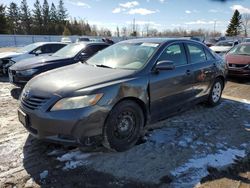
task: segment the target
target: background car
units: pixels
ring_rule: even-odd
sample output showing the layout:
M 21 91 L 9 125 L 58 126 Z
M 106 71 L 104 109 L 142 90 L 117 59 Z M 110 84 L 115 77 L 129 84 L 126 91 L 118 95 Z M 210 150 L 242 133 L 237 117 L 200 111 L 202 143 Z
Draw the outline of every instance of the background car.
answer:
M 105 43 L 85 42 L 76 43 L 70 44 L 61 49 L 52 55 L 48 56 L 36 57 L 27 59 L 20 61 L 12 66 L 9 70 L 9 78 L 10 82 L 17 86 L 23 87 L 30 79 L 39 74 L 46 71 L 64 66 L 76 63 L 80 61 L 84 62 L 86 60 L 93 55 L 99 51 L 109 46 L 109 45 Z
M 33 136 L 42 139 L 76 142 L 90 146 L 100 142 L 108 148 L 118 151 L 123 151 L 132 147 L 143 134 L 146 125 L 158 121 L 192 106 L 197 103 L 206 102 L 212 106 L 218 105 L 220 101 L 225 82 L 227 67 L 222 58 L 213 55 L 204 44 L 192 40 L 176 39 L 165 39 L 139 39 L 124 41 L 113 45 L 103 50 L 92 57 L 83 64 L 75 64 L 50 71 L 33 78 L 25 87 L 20 97 L 20 107 L 18 112 L 19 120 Z
M 67 44 L 59 42 L 38 42 L 26 46 L 16 51 L 10 52 L 6 52 L 0 53 L 0 74 L 3 73 L 1 74 L 7 75 L 8 73 L 8 68 L 17 62 L 24 59 L 28 58 L 42 55 L 46 55 L 54 53 L 60 49 L 66 46 Z
M 72 40 L 68 37 L 62 37 L 61 40 L 61 42 L 65 43 L 69 43 L 67 44 L 72 43 Z
M 83 42 L 86 41 L 84 42 L 90 41 L 90 39 L 86 37 L 80 37 L 75 41 L 78 42 Z
M 214 52 L 219 54 L 222 55 L 223 55 L 230 50 L 230 49 L 239 44 L 239 41 L 227 40 L 223 40 L 225 41 L 221 41 L 217 43 L 213 46 L 210 47 L 210 49 L 214 51 Z
M 242 41 L 245 42 L 250 42 L 250 38 L 246 38 Z
M 250 77 L 250 43 L 243 43 L 236 46 L 232 49 L 226 54 L 225 58 L 228 64 L 229 69 L 229 73 L 228 71 L 229 76 L 248 77 Z

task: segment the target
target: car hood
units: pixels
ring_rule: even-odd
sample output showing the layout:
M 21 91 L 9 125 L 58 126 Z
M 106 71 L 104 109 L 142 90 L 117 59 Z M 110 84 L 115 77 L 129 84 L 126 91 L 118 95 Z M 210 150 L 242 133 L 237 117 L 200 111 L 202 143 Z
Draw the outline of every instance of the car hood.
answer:
M 226 61 L 231 64 L 250 64 L 250 56 L 242 55 L 237 55 L 230 54 L 226 55 Z
M 221 46 L 213 46 L 209 48 L 212 50 L 218 52 L 224 52 L 228 51 L 233 47 Z
M 0 59 L 6 58 L 10 58 L 15 57 L 22 54 L 23 53 L 13 52 L 3 52 L 1 53 L 0 54 Z
M 47 55 L 45 56 L 38 56 L 25 59 L 21 60 L 14 64 L 11 68 L 13 70 L 25 70 L 29 69 L 34 68 L 45 65 L 46 64 L 52 62 L 64 60 L 68 60 L 66 58 L 51 56 Z
M 129 70 L 115 69 L 96 67 L 80 63 L 76 63 L 78 64 L 71 65 L 53 70 L 43 73 L 34 78 L 29 81 L 24 90 L 28 90 L 34 95 L 46 97 L 50 97 L 54 95 L 64 96 L 73 92 L 81 89 L 86 88 L 100 84 L 103 84 L 107 82 L 115 81 L 119 79 L 127 77 L 135 72 L 134 70 Z

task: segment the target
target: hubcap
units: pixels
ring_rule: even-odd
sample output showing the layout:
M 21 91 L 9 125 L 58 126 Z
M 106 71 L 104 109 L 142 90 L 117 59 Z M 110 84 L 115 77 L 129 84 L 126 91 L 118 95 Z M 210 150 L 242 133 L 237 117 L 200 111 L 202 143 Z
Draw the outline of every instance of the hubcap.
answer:
M 220 82 L 218 82 L 214 85 L 212 93 L 212 99 L 214 103 L 218 102 L 221 96 L 222 87 L 221 86 Z
M 117 120 L 117 124 L 115 130 L 115 135 L 118 139 L 122 139 L 129 138 L 132 134 L 135 127 L 135 117 L 133 113 L 128 111 L 127 112 L 123 112 L 118 116 Z

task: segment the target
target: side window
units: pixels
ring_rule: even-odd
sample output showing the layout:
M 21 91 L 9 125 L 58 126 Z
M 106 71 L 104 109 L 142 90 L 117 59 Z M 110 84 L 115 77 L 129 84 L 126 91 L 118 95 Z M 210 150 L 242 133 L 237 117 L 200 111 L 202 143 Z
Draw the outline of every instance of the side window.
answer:
M 210 61 L 215 59 L 213 55 L 207 50 L 205 50 L 206 56 L 207 61 Z
M 50 44 L 48 44 L 41 47 L 42 54 L 47 53 L 52 53 L 52 49 Z
M 198 63 L 206 61 L 206 55 L 202 46 L 194 44 L 187 44 L 188 49 L 190 56 L 191 63 Z
M 93 54 L 92 55 L 105 48 L 106 47 L 108 46 L 105 45 L 96 45 L 88 47 L 91 49 Z
M 66 46 L 63 44 L 53 44 L 51 45 L 52 49 L 52 53 L 54 53 L 60 49 Z
M 157 60 L 160 61 L 164 60 L 173 61 L 173 63 L 177 66 L 188 64 L 187 63 L 185 52 L 184 46 L 181 44 L 174 44 L 172 45 L 171 45 L 165 49 L 164 50 L 159 59 Z

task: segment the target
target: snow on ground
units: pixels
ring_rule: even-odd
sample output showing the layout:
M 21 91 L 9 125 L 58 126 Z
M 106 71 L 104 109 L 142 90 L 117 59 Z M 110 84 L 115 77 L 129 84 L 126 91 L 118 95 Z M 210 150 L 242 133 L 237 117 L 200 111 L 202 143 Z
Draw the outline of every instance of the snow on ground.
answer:
M 41 174 L 40 172 L 40 179 L 43 180 L 48 176 L 48 170 L 44 170 Z
M 233 163 L 236 156 L 239 157 L 245 157 L 246 153 L 245 150 L 243 150 L 228 148 L 230 149 L 224 150 L 219 150 L 217 153 L 213 154 L 208 154 L 208 155 L 204 157 L 200 157 L 196 156 L 192 159 L 191 158 L 188 162 L 171 172 L 171 174 L 177 178 L 178 178 L 177 183 L 184 183 L 186 179 L 186 177 L 183 181 L 182 177 L 184 173 L 185 174 L 189 173 L 189 183 L 190 185 L 194 185 L 203 177 L 207 176 L 208 174 L 207 167 L 212 167 L 216 168 L 225 166 Z
M 200 179 L 208 174 L 207 169 L 208 166 L 217 167 L 223 167 L 233 163 L 236 156 L 244 157 L 249 150 L 250 146 L 249 132 L 244 131 L 246 126 L 250 120 L 249 114 L 246 108 L 250 110 L 250 106 L 238 102 L 234 102 L 230 100 L 223 100 L 220 106 L 213 108 L 206 108 L 199 106 L 192 110 L 186 112 L 181 115 L 170 118 L 164 122 L 160 122 L 162 127 L 149 132 L 145 138 L 146 142 L 135 146 L 131 149 L 127 151 L 119 153 L 112 152 L 94 153 L 84 153 L 77 149 L 61 155 L 59 151 L 53 151 L 48 154 L 55 155 L 58 153 L 57 158 L 60 162 L 64 163 L 63 170 L 68 170 L 84 166 L 90 167 L 98 171 L 111 174 L 117 177 L 122 177 L 136 179 L 145 182 L 161 183 L 161 177 L 168 176 L 172 178 L 172 185 L 175 187 L 182 187 L 182 185 L 190 187 L 194 186 L 200 182 Z M 226 113 L 220 109 L 230 109 L 231 111 Z M 159 127 L 157 124 L 155 127 Z

